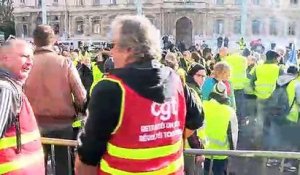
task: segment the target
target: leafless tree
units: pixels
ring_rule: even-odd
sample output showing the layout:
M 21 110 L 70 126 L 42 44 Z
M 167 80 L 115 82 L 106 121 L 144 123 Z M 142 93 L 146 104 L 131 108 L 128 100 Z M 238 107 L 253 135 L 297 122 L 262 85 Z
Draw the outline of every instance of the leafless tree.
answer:
M 6 25 L 7 22 L 9 22 L 13 21 L 13 11 L 14 9 L 13 4 L 13 0 L 0 0 L 0 25 Z

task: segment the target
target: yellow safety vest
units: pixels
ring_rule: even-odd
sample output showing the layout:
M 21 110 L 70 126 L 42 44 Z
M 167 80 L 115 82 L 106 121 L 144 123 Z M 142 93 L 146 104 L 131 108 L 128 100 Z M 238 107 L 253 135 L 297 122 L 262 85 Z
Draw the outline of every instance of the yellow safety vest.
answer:
M 255 94 L 259 99 L 265 99 L 269 98 L 272 94 L 276 87 L 276 83 L 279 76 L 279 73 L 280 69 L 278 65 L 274 64 L 261 64 L 263 65 L 258 65 L 255 70 L 256 75 L 257 79 L 254 83 L 255 83 L 255 88 L 254 86 Z
M 231 116 L 235 113 L 234 109 L 227 105 L 221 104 L 212 98 L 211 100 L 203 102 L 203 107 L 205 115 L 205 126 L 204 131 L 205 129 L 206 139 L 207 143 L 205 145 L 205 149 L 214 150 L 229 150 L 230 148 L 229 144 L 227 131 Z M 227 158 L 227 156 L 213 156 L 213 159 L 217 159 L 222 160 Z
M 42 148 L 38 149 L 37 149 L 35 144 L 33 148 L 32 145 L 28 151 L 27 149 L 27 155 L 26 153 L 26 149 L 24 154 L 21 153 L 19 156 L 12 157 L 12 159 L 8 162 L 3 163 L 2 159 L 1 161 L 0 168 L 0 174 L 6 174 L 8 173 L 15 174 L 14 171 L 18 171 L 18 170 L 22 171 L 22 169 L 26 169 L 29 166 L 35 165 L 41 161 L 43 161 L 44 154 Z M 6 150 L 10 152 L 15 150 L 16 144 L 16 140 L 17 140 L 16 136 L 13 136 L 9 137 L 4 137 L 0 139 L 0 149 L 2 153 L 0 154 L 4 155 L 6 155 L 2 152 Z M 39 140 L 40 140 L 40 133 L 38 129 L 31 132 L 21 134 L 21 142 L 22 146 L 26 146 L 26 144 L 34 143 L 35 142 Z M 33 152 L 29 155 L 28 152 Z M 35 151 L 32 150 L 36 149 Z M 28 144 L 27 147 L 29 147 Z
M 234 91 L 235 90 L 239 90 L 244 89 L 245 85 L 247 81 L 247 71 L 246 73 L 247 66 L 247 62 L 246 58 L 238 54 L 232 54 L 234 55 L 227 56 L 225 59 L 226 62 L 230 65 L 231 69 L 231 73 L 230 80 L 233 86 Z
M 90 89 L 90 96 L 92 93 L 93 88 L 97 85 L 96 84 L 103 78 L 103 74 L 104 75 L 98 67 L 96 63 L 94 62 L 93 61 L 92 66 L 93 82 Z
M 291 106 L 290 112 L 287 117 L 288 120 L 294 123 L 297 123 L 298 121 L 298 108 L 299 108 L 296 102 L 294 102 L 293 106 L 290 105 L 292 105 L 293 102 L 295 98 L 295 89 L 296 83 L 299 83 L 300 81 L 300 79 L 298 78 L 296 79 L 291 81 L 288 85 L 286 89 L 287 91 L 289 102 L 289 106 Z
M 182 84 L 186 84 L 186 71 L 182 68 L 178 68 L 177 71 L 177 73 L 180 77 L 182 81 Z
M 246 43 L 243 41 L 239 41 L 239 43 L 238 43 L 240 47 L 240 50 L 244 50 L 246 47 Z
M 79 61 L 75 60 L 74 59 L 73 64 L 76 68 L 78 64 L 78 62 Z

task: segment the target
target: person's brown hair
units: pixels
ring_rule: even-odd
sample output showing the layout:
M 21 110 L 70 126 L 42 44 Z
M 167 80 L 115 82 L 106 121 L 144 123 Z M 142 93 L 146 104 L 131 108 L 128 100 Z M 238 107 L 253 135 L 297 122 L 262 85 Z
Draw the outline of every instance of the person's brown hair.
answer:
M 46 25 L 38 25 L 34 31 L 33 30 L 33 35 L 34 43 L 37 47 L 41 47 L 50 45 L 54 44 L 56 36 L 55 35 L 54 30 L 50 27 L 52 26 Z

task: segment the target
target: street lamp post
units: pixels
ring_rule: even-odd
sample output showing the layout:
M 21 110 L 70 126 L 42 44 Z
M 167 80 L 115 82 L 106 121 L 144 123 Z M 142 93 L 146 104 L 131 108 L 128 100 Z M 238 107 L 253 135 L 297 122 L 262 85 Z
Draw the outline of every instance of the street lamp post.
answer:
M 135 0 L 135 4 L 137 11 L 137 15 L 142 15 L 143 12 L 142 7 L 143 9 L 142 4 L 142 0 Z
M 41 4 L 42 10 L 41 8 L 42 12 L 42 24 L 47 24 L 47 15 L 46 4 L 46 0 L 41 0 Z
M 241 33 L 242 37 L 245 37 L 246 33 L 247 19 L 248 9 L 247 4 L 248 6 L 247 1 L 248 0 L 241 0 Z

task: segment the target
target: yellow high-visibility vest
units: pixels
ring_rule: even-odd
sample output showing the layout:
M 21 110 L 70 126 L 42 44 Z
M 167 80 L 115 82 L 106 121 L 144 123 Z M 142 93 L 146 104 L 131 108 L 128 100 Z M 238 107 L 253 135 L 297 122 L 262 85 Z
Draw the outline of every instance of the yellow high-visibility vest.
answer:
M 98 67 L 96 63 L 94 62 L 93 61 L 92 66 L 93 82 L 90 89 L 90 96 L 92 93 L 93 88 L 97 85 L 96 84 L 103 78 L 103 74 L 104 75 Z
M 230 148 L 229 144 L 227 131 L 231 116 L 235 113 L 234 109 L 227 105 L 221 104 L 212 98 L 211 100 L 203 102 L 203 107 L 205 115 L 205 125 L 204 129 L 207 143 L 204 145 L 205 149 L 218 150 L 229 150 Z M 213 156 L 213 159 L 218 159 L 222 160 L 227 158 L 227 156 Z
M 256 75 L 257 79 L 254 83 L 255 83 L 255 88 L 254 86 L 255 94 L 259 99 L 265 99 L 269 98 L 272 94 L 276 87 L 276 83 L 279 76 L 280 69 L 278 65 L 274 64 L 261 64 L 263 65 L 258 65 L 255 70 Z
M 289 101 L 289 105 L 291 108 L 290 112 L 287 117 L 288 120 L 294 123 L 297 123 L 298 121 L 298 108 L 299 108 L 296 102 L 293 103 L 294 100 L 296 100 L 295 97 L 295 89 L 296 83 L 299 83 L 300 81 L 300 79 L 298 78 L 296 79 L 291 81 L 288 85 L 286 89 L 287 91 Z
M 230 65 L 231 69 L 230 81 L 231 81 L 234 90 L 239 90 L 244 89 L 245 86 L 247 81 L 247 71 L 246 73 L 247 67 L 247 62 L 246 58 L 239 54 L 232 54 L 234 55 L 227 56 L 225 59 L 226 62 Z

